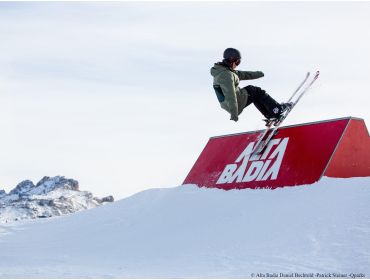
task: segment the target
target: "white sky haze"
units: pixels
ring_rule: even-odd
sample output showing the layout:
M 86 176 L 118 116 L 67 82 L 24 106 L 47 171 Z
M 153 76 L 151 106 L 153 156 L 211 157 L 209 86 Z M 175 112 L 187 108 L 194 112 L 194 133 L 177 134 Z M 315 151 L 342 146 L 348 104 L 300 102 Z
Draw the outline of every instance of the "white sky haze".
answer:
M 211 136 L 263 129 L 262 117 L 253 105 L 243 112 L 237 123 L 230 121 L 228 115 L 220 108 L 212 88 L 212 78 L 209 73 L 210 66 L 221 59 L 225 47 L 237 47 L 242 53 L 241 70 L 262 70 L 265 74 L 264 78 L 252 81 L 242 81 L 242 86 L 252 84 L 263 88 L 279 101 L 285 101 L 308 71 L 321 70 L 320 80 L 286 120 L 287 125 L 349 116 L 362 117 L 369 126 L 370 64 L 370 2 L 226 2 L 0 2 L 0 120 L 1 132 L 0 189 L 9 190 L 22 180 L 30 179 L 36 182 L 44 176 L 62 175 L 79 181 L 81 189 L 91 191 L 98 196 L 113 194 L 118 199 L 147 188 L 179 186 Z

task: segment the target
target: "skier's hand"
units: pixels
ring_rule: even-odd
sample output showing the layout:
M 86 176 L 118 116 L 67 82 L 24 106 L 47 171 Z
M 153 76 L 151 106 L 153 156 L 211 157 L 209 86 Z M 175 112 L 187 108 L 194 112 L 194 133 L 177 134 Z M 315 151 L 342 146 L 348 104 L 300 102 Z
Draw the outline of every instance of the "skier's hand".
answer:
M 236 115 L 231 115 L 230 121 L 231 120 L 232 120 L 236 122 L 238 121 L 238 116 Z

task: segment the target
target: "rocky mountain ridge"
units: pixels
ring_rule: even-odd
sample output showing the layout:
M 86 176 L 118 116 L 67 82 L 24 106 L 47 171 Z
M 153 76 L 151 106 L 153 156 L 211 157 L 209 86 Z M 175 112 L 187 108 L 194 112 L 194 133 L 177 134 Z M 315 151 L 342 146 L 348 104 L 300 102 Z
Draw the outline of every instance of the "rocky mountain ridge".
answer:
M 113 202 L 114 198 L 111 196 L 100 198 L 94 197 L 92 193 L 87 191 L 80 191 L 78 181 L 60 176 L 51 177 L 45 176 L 35 185 L 31 180 L 24 180 L 8 193 L 0 189 L 0 223 L 5 223 L 15 221 L 28 219 L 43 218 L 64 215 L 87 209 L 94 208 L 108 202 Z

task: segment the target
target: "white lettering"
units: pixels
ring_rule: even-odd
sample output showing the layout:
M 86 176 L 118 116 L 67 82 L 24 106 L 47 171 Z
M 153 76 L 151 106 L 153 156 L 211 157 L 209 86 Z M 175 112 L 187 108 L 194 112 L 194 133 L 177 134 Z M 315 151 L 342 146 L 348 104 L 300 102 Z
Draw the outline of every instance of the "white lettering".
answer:
M 272 160 L 267 160 L 264 165 L 256 180 L 259 181 L 261 181 L 263 177 L 266 172 L 266 171 L 270 165 L 271 161 Z
M 235 181 L 236 178 L 236 182 L 241 182 L 245 173 L 246 168 L 249 161 L 250 156 L 253 150 L 254 143 L 252 141 L 237 159 L 236 162 L 237 163 L 243 160 L 242 164 L 240 166 L 230 179 L 228 182 L 231 183 Z
M 281 139 L 274 139 L 270 141 L 269 142 L 261 158 L 261 160 L 265 160 L 270 152 L 273 146 L 279 144 L 279 143 Z
M 217 184 L 223 184 L 228 183 L 231 177 L 232 177 L 232 173 L 236 170 L 237 166 L 237 164 L 227 164 L 223 172 L 216 183 Z
M 271 155 L 269 158 L 269 159 L 273 159 L 276 157 L 277 157 L 276 161 L 266 173 L 263 177 L 262 180 L 268 180 L 268 179 L 271 175 L 271 180 L 273 180 L 277 179 L 277 178 L 281 165 L 285 152 L 288 142 L 289 138 L 284 138 L 279 145 Z
M 289 139 L 288 137 L 283 139 L 272 139 L 266 147 L 262 155 L 260 154 L 252 155 L 253 149 L 255 142 L 249 143 L 233 164 L 227 164 L 225 167 L 216 184 L 248 182 L 256 180 L 258 181 L 273 180 L 277 179 L 288 143 Z
M 243 182 L 249 182 L 255 180 L 263 167 L 264 164 L 263 161 L 254 161 L 249 168 L 244 178 L 243 177 Z

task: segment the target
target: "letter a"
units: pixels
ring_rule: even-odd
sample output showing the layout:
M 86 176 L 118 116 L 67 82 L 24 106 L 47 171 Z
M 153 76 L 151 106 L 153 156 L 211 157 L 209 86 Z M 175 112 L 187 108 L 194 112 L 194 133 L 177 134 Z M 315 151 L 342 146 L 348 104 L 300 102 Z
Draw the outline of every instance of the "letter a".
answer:
M 245 149 L 239 156 L 235 162 L 238 163 L 242 160 L 244 161 L 242 163 L 237 170 L 233 175 L 228 182 L 229 183 L 233 183 L 235 180 L 236 178 L 236 182 L 240 183 L 242 180 L 245 173 L 246 168 L 248 164 L 250 157 L 251 154 L 253 150 L 254 142 L 253 142 L 249 144 Z
M 276 161 L 266 173 L 263 177 L 262 180 L 267 180 L 271 175 L 271 180 L 273 180 L 277 179 L 277 178 L 281 165 L 287 146 L 289 138 L 288 137 L 283 139 L 275 150 L 271 155 L 269 158 L 270 159 L 277 157 Z
M 217 184 L 223 184 L 228 183 L 228 182 L 232 176 L 234 171 L 236 170 L 237 166 L 237 164 L 229 164 L 227 165 L 226 165 L 224 170 L 216 183 Z

